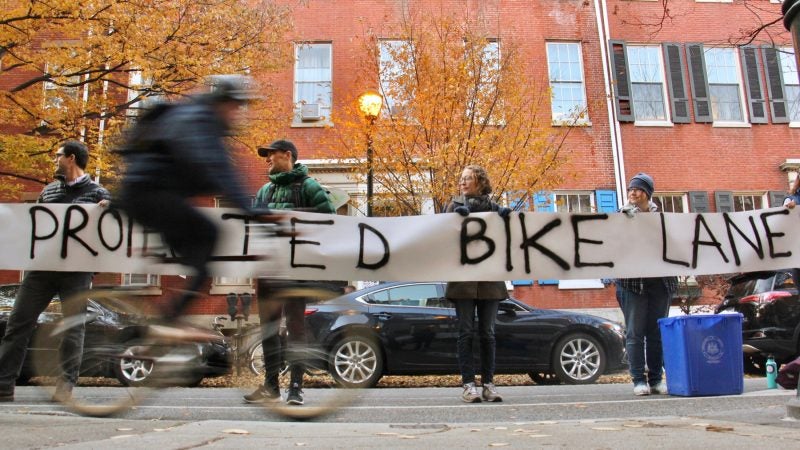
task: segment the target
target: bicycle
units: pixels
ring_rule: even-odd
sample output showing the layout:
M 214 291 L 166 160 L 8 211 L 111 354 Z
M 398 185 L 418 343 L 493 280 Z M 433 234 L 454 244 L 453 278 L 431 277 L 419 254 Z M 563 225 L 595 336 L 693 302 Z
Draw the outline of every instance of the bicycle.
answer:
M 229 346 L 232 340 L 221 337 L 217 331 L 201 329 L 147 318 L 144 310 L 140 307 L 141 301 L 132 295 L 132 289 L 127 287 L 116 287 L 109 289 L 91 289 L 76 294 L 66 301 L 85 301 L 89 298 L 111 310 L 131 316 L 143 318 L 141 326 L 133 327 L 122 342 L 106 342 L 98 355 L 111 364 L 128 365 L 139 365 L 150 373 L 145 384 L 105 389 L 98 394 L 88 395 L 76 387 L 70 399 L 63 399 L 64 405 L 79 414 L 96 417 L 104 417 L 116 415 L 133 407 L 150 394 L 150 390 L 176 385 L 186 384 L 196 377 L 189 363 L 197 356 L 198 343 L 216 339 L 226 339 Z M 285 417 L 300 420 L 311 419 L 330 414 L 353 399 L 352 391 L 338 388 L 333 394 L 319 396 L 319 403 L 298 408 L 275 402 L 263 404 L 267 410 Z M 41 348 L 58 341 L 85 324 L 87 317 L 83 314 L 63 317 L 60 322 L 45 332 L 36 333 L 33 346 Z M 282 289 L 272 298 L 279 301 L 295 301 L 299 298 L 329 298 L 332 292 L 308 285 Z M 52 377 L 60 375 L 60 367 L 48 353 L 36 352 L 33 359 L 35 376 Z M 309 348 L 299 350 L 306 353 L 304 359 L 328 361 L 324 350 Z M 264 256 L 253 256 L 216 257 L 215 260 L 236 261 L 249 261 Z M 268 240 L 283 231 L 272 228 L 264 234 Z M 239 387 L 244 391 L 254 387 L 251 381 Z M 176 258 L 162 258 L 159 263 L 174 263 Z M 233 343 L 237 352 L 243 351 L 240 341 Z M 248 356 L 252 362 L 257 356 L 254 352 Z M 56 388 L 48 387 L 54 395 Z

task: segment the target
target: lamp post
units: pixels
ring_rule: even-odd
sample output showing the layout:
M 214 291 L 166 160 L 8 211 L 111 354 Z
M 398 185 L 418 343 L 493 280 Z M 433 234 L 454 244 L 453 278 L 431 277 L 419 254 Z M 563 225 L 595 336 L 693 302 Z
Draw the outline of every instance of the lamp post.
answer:
M 367 190 L 366 194 L 367 202 L 367 216 L 371 218 L 372 214 L 373 180 L 373 159 L 372 136 L 372 128 L 376 119 L 379 115 L 383 104 L 383 97 L 376 90 L 369 90 L 358 96 L 358 108 L 363 117 L 369 121 L 369 127 L 367 133 Z

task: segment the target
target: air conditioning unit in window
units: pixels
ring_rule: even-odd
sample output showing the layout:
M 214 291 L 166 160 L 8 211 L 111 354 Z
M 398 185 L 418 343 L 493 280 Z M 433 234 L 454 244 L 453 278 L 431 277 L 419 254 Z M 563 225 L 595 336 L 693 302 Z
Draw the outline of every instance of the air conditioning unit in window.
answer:
M 307 103 L 301 105 L 300 112 L 300 116 L 302 121 L 318 121 L 322 119 L 321 112 L 321 105 L 317 103 Z

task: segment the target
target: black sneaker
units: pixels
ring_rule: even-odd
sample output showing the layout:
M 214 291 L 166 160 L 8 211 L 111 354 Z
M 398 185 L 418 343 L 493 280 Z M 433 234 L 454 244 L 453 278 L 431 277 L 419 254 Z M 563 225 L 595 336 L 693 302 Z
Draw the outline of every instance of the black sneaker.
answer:
M 247 403 L 264 403 L 275 402 L 280 401 L 280 394 L 275 390 L 271 390 L 263 386 L 259 386 L 253 393 L 243 396 L 244 401 Z
M 302 390 L 297 383 L 293 383 L 288 390 L 287 398 L 286 400 L 287 404 L 292 405 L 303 405 L 304 403 L 303 394 Z

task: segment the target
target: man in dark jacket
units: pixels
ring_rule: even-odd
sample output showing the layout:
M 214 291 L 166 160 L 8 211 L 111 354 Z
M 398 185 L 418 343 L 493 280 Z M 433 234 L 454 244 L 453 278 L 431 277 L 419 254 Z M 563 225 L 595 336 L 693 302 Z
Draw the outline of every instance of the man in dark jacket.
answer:
M 165 243 L 181 257 L 182 263 L 192 268 L 195 274 L 183 294 L 163 313 L 168 321 L 180 316 L 210 273 L 207 266 L 217 240 L 218 228 L 189 201 L 191 197 L 213 194 L 222 194 L 241 210 L 256 215 L 246 194 L 238 182 L 239 176 L 233 169 L 224 139 L 231 134 L 242 115 L 243 107 L 252 96 L 248 77 L 234 75 L 225 75 L 212 78 L 214 90 L 181 103 L 158 105 L 142 117 L 136 127 L 132 129 L 121 151 L 127 164 L 127 171 L 121 186 L 120 206 L 135 222 L 162 234 Z
M 35 328 L 38 317 L 46 308 L 56 294 L 60 297 L 64 317 L 85 315 L 87 306 L 85 299 L 75 299 L 74 295 L 89 288 L 93 274 L 82 272 L 31 271 L 26 273 L 16 297 L 0 347 L 0 401 L 9 402 L 14 400 L 15 381 L 21 372 L 29 341 Z M 87 147 L 78 141 L 66 141 L 55 153 L 56 181 L 45 186 L 38 199 L 38 203 L 96 203 L 107 207 L 110 197 L 109 192 L 91 179 L 84 171 L 87 165 L 89 155 Z M 65 335 L 60 348 L 62 375 L 58 381 L 53 401 L 68 401 L 71 397 L 72 389 L 78 378 L 82 356 L 85 327 L 74 327 Z
M 304 164 L 297 163 L 298 153 L 293 143 L 287 140 L 277 140 L 266 147 L 258 148 L 259 155 L 266 158 L 269 165 L 269 181 L 256 193 L 255 207 L 266 207 L 270 209 L 296 210 L 329 214 L 334 214 L 335 210 L 324 189 L 318 182 L 308 176 L 308 169 Z M 301 299 L 292 299 L 281 303 L 268 301 L 276 287 L 263 278 L 258 280 L 258 293 L 259 315 L 263 336 L 262 344 L 265 367 L 265 384 L 252 393 L 244 396 L 244 400 L 249 403 L 262 403 L 280 400 L 279 385 L 279 374 L 281 362 L 280 341 L 277 331 L 282 312 L 286 317 L 290 348 L 303 348 L 306 344 L 304 316 L 306 302 Z M 302 386 L 305 368 L 299 355 L 293 355 L 287 351 L 287 359 L 291 366 L 290 385 L 286 400 L 288 404 L 303 405 Z

